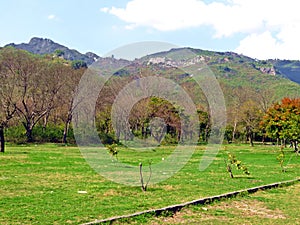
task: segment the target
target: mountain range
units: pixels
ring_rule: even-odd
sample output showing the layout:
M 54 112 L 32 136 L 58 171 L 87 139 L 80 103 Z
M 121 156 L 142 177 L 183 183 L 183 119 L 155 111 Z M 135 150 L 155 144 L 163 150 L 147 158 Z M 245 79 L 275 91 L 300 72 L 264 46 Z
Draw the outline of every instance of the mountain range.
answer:
M 83 61 L 88 65 L 90 65 L 98 59 L 100 58 L 97 54 L 90 52 L 83 54 L 74 49 L 70 49 L 67 47 L 57 43 L 49 39 L 40 38 L 34 37 L 28 42 L 30 43 L 24 43 L 18 44 L 12 43 L 5 46 L 5 47 L 10 46 L 11 46 L 18 49 L 22 49 L 30 52 L 34 54 L 41 54 L 39 55 L 58 53 L 65 59 L 70 61 L 79 60 Z
M 186 48 L 187 49 L 202 57 L 209 66 L 212 66 L 220 72 L 229 77 L 240 72 L 239 70 L 247 69 L 257 71 L 263 74 L 267 74 L 273 76 L 285 77 L 296 83 L 300 84 L 300 61 L 294 60 L 282 60 L 278 59 L 262 60 L 253 59 L 249 57 L 232 52 L 221 52 L 207 51 L 198 49 Z M 59 54 L 59 56 L 71 61 L 77 60 L 84 61 L 88 66 L 98 60 L 102 60 L 104 59 L 94 53 L 90 52 L 83 54 L 78 51 L 59 44 L 49 39 L 34 37 L 27 43 L 16 44 L 12 42 L 4 47 L 11 46 L 18 49 L 22 49 L 35 54 L 45 55 L 43 54 Z M 172 49 L 169 51 L 156 53 L 146 57 L 155 62 L 155 60 L 167 60 L 167 56 L 178 50 L 179 49 Z M 111 60 L 116 61 L 118 60 L 112 58 Z

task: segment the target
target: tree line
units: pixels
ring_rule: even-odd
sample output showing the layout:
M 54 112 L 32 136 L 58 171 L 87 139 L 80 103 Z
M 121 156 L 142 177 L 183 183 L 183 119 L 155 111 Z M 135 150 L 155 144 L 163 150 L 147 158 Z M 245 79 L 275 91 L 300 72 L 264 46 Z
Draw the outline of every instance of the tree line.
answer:
M 50 124 L 62 127 L 62 141 L 66 142 L 67 135 L 72 117 L 74 93 L 76 92 L 76 87 L 82 75 L 84 69 L 80 69 L 76 70 L 72 68 L 71 64 L 61 59 L 49 55 L 45 56 L 38 56 L 22 50 L 18 50 L 11 47 L 1 49 L 0 55 L 0 75 L 1 79 L 0 86 L 0 129 L 1 151 L 4 151 L 4 130 L 10 127 L 21 130 L 26 142 L 31 142 L 35 141 L 33 133 L 36 126 L 42 127 L 42 132 L 46 132 Z
M 75 107 L 73 101 L 78 91 L 76 87 L 87 68 L 64 60 L 56 54 L 41 56 L 35 55 L 23 50 L 18 50 L 10 47 L 0 49 L 0 135 L 1 151 L 4 152 L 5 144 L 5 132 L 7 140 L 18 142 L 49 141 L 66 143 L 75 141 L 73 136 L 71 123 Z M 300 132 L 299 99 L 284 98 L 280 103 L 271 89 L 258 90 L 248 87 L 231 87 L 221 81 L 221 85 L 226 99 L 228 124 L 225 131 L 225 139 L 229 142 L 247 140 L 252 146 L 255 140 L 265 141 L 269 138 L 276 141 L 291 142 L 296 150 Z M 180 118 L 182 109 L 161 98 L 151 97 L 140 101 L 133 107 L 128 121 L 130 125 L 131 134 L 142 139 L 151 136 L 158 142 L 171 143 L 178 143 L 182 130 Z M 136 74 L 132 76 L 115 76 L 103 89 L 99 95 L 95 111 L 95 124 L 100 137 L 103 143 L 118 143 L 119 133 L 113 129 L 111 117 L 112 104 L 118 92 L 123 86 L 132 81 L 138 76 L 150 76 L 154 69 L 139 69 L 135 68 Z M 192 97 L 195 102 L 199 119 L 199 142 L 207 142 L 211 131 L 211 125 L 209 107 L 201 90 L 198 90 L 195 83 L 186 80 L 180 84 Z M 151 128 L 152 118 L 162 118 L 166 126 L 164 128 L 159 127 L 155 130 Z M 160 129 L 165 129 L 165 135 L 163 136 Z

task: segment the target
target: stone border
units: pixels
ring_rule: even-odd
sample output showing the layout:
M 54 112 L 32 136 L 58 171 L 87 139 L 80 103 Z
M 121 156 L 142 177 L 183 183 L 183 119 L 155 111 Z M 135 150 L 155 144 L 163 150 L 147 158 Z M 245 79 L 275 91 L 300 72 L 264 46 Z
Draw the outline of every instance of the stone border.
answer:
M 300 178 L 297 178 L 297 179 L 269 184 L 241 190 L 236 191 L 214 196 L 208 197 L 203 198 L 180 204 L 168 206 L 163 208 L 143 211 L 127 215 L 113 217 L 101 220 L 95 220 L 95 221 L 82 224 L 83 225 L 94 225 L 98 224 L 107 223 L 111 224 L 115 221 L 122 219 L 125 219 L 145 214 L 151 214 L 157 216 L 161 215 L 164 212 L 170 212 L 174 213 L 179 211 L 183 208 L 190 205 L 202 205 L 211 203 L 218 200 L 222 200 L 224 198 L 229 198 L 238 196 L 239 194 L 248 193 L 254 193 L 260 190 L 265 190 L 279 187 L 292 185 L 298 182 L 300 182 Z

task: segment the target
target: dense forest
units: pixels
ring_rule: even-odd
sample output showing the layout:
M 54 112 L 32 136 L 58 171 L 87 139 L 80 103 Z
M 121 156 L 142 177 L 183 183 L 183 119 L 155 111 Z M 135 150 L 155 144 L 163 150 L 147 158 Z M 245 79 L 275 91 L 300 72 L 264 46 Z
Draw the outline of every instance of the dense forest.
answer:
M 0 129 L 1 151 L 4 151 L 5 144 L 4 140 L 17 143 L 36 142 L 50 142 L 75 143 L 72 126 L 72 119 L 77 106 L 74 101 L 78 92 L 78 85 L 81 78 L 88 69 L 86 64 L 81 61 L 68 61 L 63 58 L 63 52 L 57 51 L 52 54 L 37 55 L 10 47 L 0 48 Z M 264 68 L 268 67 L 267 63 L 247 61 L 247 57 L 231 54 L 214 54 L 210 52 L 198 51 L 191 59 L 189 55 L 187 60 L 202 59 L 216 76 L 224 94 L 226 105 L 227 124 L 225 130 L 225 142 L 240 142 L 248 141 L 252 146 L 255 141 L 291 142 L 297 148 L 296 144 L 300 134 L 300 112 L 299 85 L 279 76 L 265 72 Z M 95 125 L 100 138 L 104 144 L 118 143 L 121 133 L 114 129 L 111 116 L 112 106 L 120 90 L 129 83 L 143 77 L 155 76 L 170 79 L 179 84 L 191 97 L 197 109 L 198 121 L 198 143 L 206 143 L 211 133 L 211 112 L 205 94 L 193 79 L 192 74 L 187 73 L 171 62 L 165 61 L 153 62 L 154 58 L 165 59 L 175 54 L 173 50 L 163 56 L 159 55 L 148 56 L 130 63 L 112 58 L 101 58 L 98 62 L 107 67 L 113 63 L 119 63 L 116 70 L 99 94 L 95 110 Z M 128 119 L 130 130 L 127 139 L 135 137 L 142 139 L 152 136 L 157 143 L 174 144 L 180 140 L 182 132 L 181 119 L 182 110 L 178 105 L 156 96 L 152 96 L 143 99 L 133 106 Z M 151 129 L 153 118 L 161 118 L 165 126 L 157 127 L 160 129 Z

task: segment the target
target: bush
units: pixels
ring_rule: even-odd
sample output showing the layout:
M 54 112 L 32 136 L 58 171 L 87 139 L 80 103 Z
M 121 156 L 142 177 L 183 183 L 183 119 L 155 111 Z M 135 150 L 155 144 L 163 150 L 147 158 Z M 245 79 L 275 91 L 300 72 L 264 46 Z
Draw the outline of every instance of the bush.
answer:
M 34 141 L 37 142 L 47 142 L 58 143 L 62 142 L 64 126 L 62 125 L 48 124 L 46 128 L 44 128 L 41 124 L 37 124 L 34 128 L 32 133 Z M 25 128 L 21 125 L 17 125 L 19 126 L 14 126 L 10 127 L 5 130 L 5 136 L 7 141 L 10 142 L 21 144 L 22 143 L 26 143 L 27 138 Z M 67 138 L 68 142 L 73 144 L 75 141 L 72 128 L 70 128 L 69 131 Z
M 164 145 L 169 144 L 177 144 L 178 142 L 177 137 L 176 137 L 173 135 L 169 133 L 167 133 L 164 137 L 161 143 L 162 144 Z
M 114 134 L 100 133 L 99 132 L 99 136 L 102 144 L 107 145 L 111 145 L 115 143 L 118 143 L 118 141 L 115 136 Z
M 42 125 L 38 125 L 34 127 L 33 132 L 34 141 L 39 142 L 51 142 L 56 143 L 61 142 L 63 135 L 63 128 L 59 126 L 56 126 L 52 124 L 48 124 L 48 125 L 45 129 Z
M 26 137 L 26 132 L 23 126 L 21 125 L 17 126 L 13 126 L 5 129 L 5 135 L 6 141 L 15 143 L 20 144 L 26 143 L 27 138 Z

